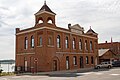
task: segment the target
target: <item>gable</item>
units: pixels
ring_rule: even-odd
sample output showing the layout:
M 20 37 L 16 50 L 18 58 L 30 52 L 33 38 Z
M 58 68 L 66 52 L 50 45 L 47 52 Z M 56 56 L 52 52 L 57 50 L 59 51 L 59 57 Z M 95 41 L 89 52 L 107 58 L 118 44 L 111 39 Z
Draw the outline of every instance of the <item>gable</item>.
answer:
M 80 24 L 76 24 L 75 25 L 68 27 L 71 29 L 71 33 L 72 32 L 80 34 L 83 34 L 84 32 L 84 28 L 79 25 Z
M 82 30 L 84 30 L 83 27 L 82 27 L 78 24 L 74 24 L 76 25 L 70 26 L 70 29 Z

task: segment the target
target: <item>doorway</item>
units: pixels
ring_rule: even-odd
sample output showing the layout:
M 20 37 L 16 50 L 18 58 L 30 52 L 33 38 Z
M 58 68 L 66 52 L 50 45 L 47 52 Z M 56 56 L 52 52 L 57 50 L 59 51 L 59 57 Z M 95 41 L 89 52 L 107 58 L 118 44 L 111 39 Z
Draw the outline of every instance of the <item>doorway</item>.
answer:
M 53 71 L 57 71 L 57 60 L 53 60 Z
M 80 56 L 80 68 L 84 68 L 83 56 Z

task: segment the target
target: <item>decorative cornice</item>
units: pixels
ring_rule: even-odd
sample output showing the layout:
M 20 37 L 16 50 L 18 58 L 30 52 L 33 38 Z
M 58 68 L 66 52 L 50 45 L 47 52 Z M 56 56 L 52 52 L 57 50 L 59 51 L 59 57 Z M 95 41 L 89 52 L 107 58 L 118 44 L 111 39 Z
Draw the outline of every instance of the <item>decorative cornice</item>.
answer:
M 90 55 L 94 53 L 82 53 L 70 52 L 55 52 L 58 54 L 90 54 Z
M 25 55 L 32 54 L 36 54 L 34 53 L 18 53 L 15 55 Z
M 39 12 L 41 13 L 37 13 L 34 15 L 39 15 L 45 13 L 47 13 L 53 15 L 57 15 L 52 13 L 42 10 L 44 11 Z
M 35 31 L 44 29 L 48 29 L 58 31 L 66 33 L 72 34 L 85 37 L 91 38 L 98 39 L 98 38 L 90 36 L 89 36 L 82 34 L 83 35 L 80 34 L 68 31 L 62 30 L 55 28 L 48 27 L 44 26 L 46 27 L 35 28 L 37 29 L 28 30 L 21 32 L 16 33 L 16 35 L 24 34 L 27 33 Z

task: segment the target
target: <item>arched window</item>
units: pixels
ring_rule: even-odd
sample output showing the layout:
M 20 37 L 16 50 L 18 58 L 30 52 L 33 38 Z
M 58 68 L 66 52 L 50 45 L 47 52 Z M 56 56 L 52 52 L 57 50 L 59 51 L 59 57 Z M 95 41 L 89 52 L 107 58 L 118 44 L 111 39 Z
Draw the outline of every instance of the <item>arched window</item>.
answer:
M 48 39 L 48 45 L 52 45 L 52 38 L 50 36 Z
M 94 59 L 92 55 L 91 57 L 91 64 L 95 63 L 94 62 Z
M 85 50 L 88 50 L 87 41 L 86 39 L 85 42 Z
M 43 23 L 43 20 L 39 20 L 38 24 L 39 22 L 39 24 Z
M 47 20 L 47 24 L 48 23 L 52 24 L 53 22 L 52 18 L 49 17 Z
M 42 44 L 42 37 L 39 37 L 39 46 L 43 45 Z
M 79 49 L 82 50 L 82 40 L 80 38 L 79 45 Z
M 93 48 L 92 47 L 92 41 L 90 41 L 90 50 L 91 52 Z
M 73 64 L 76 65 L 77 65 L 77 57 L 75 56 L 73 56 Z
M 52 24 L 52 20 L 48 20 L 48 22 L 46 22 Z
M 68 37 L 66 37 L 65 44 L 66 50 L 68 47 Z
M 58 35 L 57 38 L 57 48 L 60 48 L 60 35 Z
M 89 64 L 89 60 L 87 55 L 86 58 L 86 64 Z
M 34 48 L 34 38 L 35 37 L 31 36 L 31 48 Z
M 68 71 L 69 67 L 69 56 L 67 56 L 66 59 L 66 68 Z
M 73 47 L 73 49 L 77 48 L 74 46 L 76 46 L 75 42 L 75 38 L 73 38 L 73 43 L 72 41 Z
M 26 36 L 24 41 L 25 43 L 24 44 L 24 48 L 27 49 L 28 47 L 28 40 Z
M 38 20 L 38 24 L 40 24 L 44 22 L 41 16 Z

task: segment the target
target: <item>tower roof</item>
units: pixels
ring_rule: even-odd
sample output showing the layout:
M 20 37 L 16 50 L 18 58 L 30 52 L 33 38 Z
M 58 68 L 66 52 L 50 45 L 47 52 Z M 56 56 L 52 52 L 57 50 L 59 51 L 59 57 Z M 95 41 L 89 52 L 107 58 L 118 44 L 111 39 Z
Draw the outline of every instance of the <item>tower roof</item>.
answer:
M 93 33 L 94 34 L 98 34 L 92 30 L 90 25 L 90 29 L 85 33 L 89 34 Z
M 49 12 L 55 15 L 55 13 L 47 6 L 46 1 L 45 1 L 43 6 L 41 8 L 36 14 L 40 13 L 44 11 Z
M 98 35 L 96 32 L 91 29 L 91 25 L 90 28 L 86 33 L 86 34 L 91 35 Z

